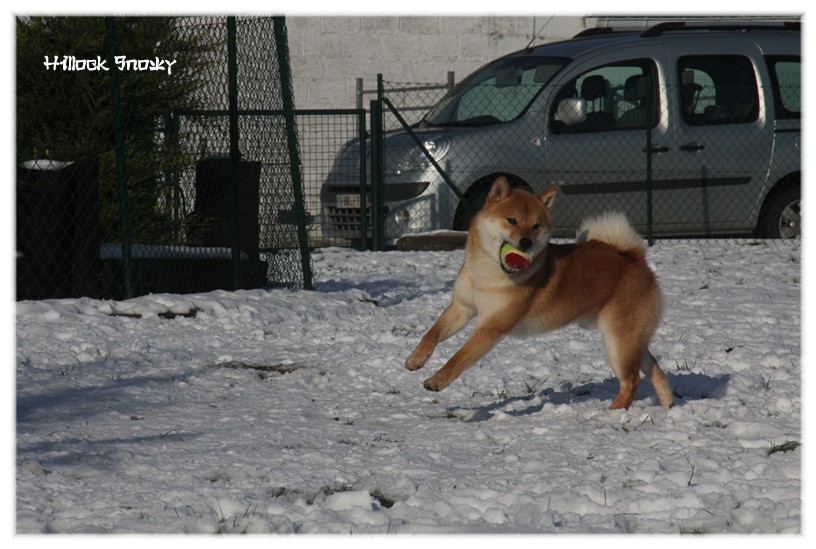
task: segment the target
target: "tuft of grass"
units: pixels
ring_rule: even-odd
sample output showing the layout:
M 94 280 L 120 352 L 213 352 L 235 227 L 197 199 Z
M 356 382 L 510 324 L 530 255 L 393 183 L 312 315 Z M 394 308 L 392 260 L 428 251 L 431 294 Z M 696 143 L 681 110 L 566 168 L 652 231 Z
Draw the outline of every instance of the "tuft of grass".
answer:
M 706 422 L 702 423 L 703 427 L 714 428 L 718 428 L 722 429 L 727 427 L 727 424 L 719 421 L 717 420 L 713 420 L 715 421 Z
M 762 387 L 767 391 L 768 389 L 769 391 L 772 384 L 775 380 L 774 376 L 770 374 L 767 378 L 763 375 L 761 375 L 762 383 Z
M 329 496 L 338 493 L 350 491 L 354 490 L 354 486 L 343 483 L 336 482 L 332 485 L 326 484 L 315 494 L 306 498 L 306 502 L 308 505 L 312 505 L 319 500 L 323 500 Z
M 528 381 L 524 381 L 525 385 L 527 394 L 530 395 L 538 391 L 541 385 L 542 385 L 548 380 L 548 376 L 542 379 L 535 378 L 534 376 L 530 376 L 536 381 L 532 384 Z
M 787 441 L 780 444 L 772 444 L 767 452 L 768 457 L 769 456 L 775 453 L 793 451 L 801 445 L 801 443 L 797 441 Z
M 684 371 L 692 371 L 700 366 L 701 360 L 694 359 L 690 364 L 688 359 L 683 359 L 682 365 L 680 362 L 675 362 L 675 370 L 679 372 Z

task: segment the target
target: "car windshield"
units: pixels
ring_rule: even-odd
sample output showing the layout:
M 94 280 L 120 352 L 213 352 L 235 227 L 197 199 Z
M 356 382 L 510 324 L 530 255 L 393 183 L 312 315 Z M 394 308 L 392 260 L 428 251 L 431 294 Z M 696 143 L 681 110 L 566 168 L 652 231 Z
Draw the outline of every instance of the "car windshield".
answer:
M 569 60 L 564 58 L 521 56 L 515 56 L 497 60 L 469 76 L 450 91 L 423 119 L 423 126 L 483 126 L 511 121 L 520 116 L 528 107 L 541 90 Z

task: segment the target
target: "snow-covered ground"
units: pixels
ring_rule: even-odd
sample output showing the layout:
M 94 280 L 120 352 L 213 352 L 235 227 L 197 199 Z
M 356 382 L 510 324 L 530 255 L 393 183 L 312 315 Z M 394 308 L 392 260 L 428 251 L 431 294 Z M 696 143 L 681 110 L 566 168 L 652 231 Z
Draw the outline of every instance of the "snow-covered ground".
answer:
M 147 296 L 121 302 L 82 299 L 16 303 L 16 533 L 537 533 L 798 533 L 802 531 L 802 466 L 801 271 L 799 242 L 766 244 L 697 241 L 659 243 L 648 253 L 666 294 L 666 315 L 651 347 L 673 384 L 676 405 L 667 411 L 658 406 L 650 385 L 644 382 L 630 411 L 607 410 L 618 389 L 596 332 L 573 327 L 537 338 L 507 340 L 442 393 L 425 392 L 421 382 L 461 345 L 468 330 L 441 345 L 423 372 L 405 371 L 403 360 L 446 305 L 463 252 L 366 253 L 334 248 L 314 254 L 318 291 L 271 290 Z

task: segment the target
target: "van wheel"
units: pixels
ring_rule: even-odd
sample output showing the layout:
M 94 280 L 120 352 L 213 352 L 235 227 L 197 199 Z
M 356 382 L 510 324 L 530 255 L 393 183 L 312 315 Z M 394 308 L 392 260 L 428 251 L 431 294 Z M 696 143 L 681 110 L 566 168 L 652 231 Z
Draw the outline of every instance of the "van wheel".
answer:
M 472 185 L 464 195 L 467 203 L 461 200 L 456 209 L 453 220 L 452 229 L 458 231 L 468 231 L 472 220 L 476 213 L 483 207 L 490 189 L 495 180 L 502 175 L 508 179 L 512 188 L 519 188 L 530 192 L 534 192 L 529 185 L 518 177 L 505 174 L 496 174 L 484 177 Z
M 801 188 L 796 185 L 783 189 L 774 196 L 769 196 L 767 206 L 758 226 L 758 236 L 765 238 L 783 238 L 788 239 L 801 238 Z

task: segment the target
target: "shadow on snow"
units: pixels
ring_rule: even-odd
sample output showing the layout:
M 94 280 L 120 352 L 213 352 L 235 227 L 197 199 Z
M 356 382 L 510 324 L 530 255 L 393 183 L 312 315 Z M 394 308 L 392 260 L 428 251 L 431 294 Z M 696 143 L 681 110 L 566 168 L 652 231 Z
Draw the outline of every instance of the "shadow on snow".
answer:
M 534 395 L 511 397 L 483 406 L 472 408 L 473 414 L 465 421 L 470 422 L 478 422 L 490 420 L 497 412 L 512 416 L 521 416 L 539 413 L 547 403 L 556 405 L 576 403 L 592 400 L 611 402 L 617 394 L 619 387 L 617 379 L 609 378 L 599 383 L 589 383 L 578 386 L 566 384 L 559 389 L 547 388 Z M 696 373 L 682 374 L 682 375 L 669 373 L 668 377 L 674 394 L 674 407 L 683 406 L 692 401 L 722 398 L 731 376 L 727 374 L 714 376 Z M 637 391 L 636 399 L 652 398 L 657 404 L 651 385 L 648 381 L 643 381 Z M 521 402 L 536 401 L 524 409 Z M 463 410 L 460 406 L 456 410 Z

